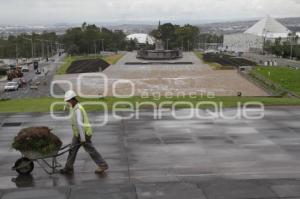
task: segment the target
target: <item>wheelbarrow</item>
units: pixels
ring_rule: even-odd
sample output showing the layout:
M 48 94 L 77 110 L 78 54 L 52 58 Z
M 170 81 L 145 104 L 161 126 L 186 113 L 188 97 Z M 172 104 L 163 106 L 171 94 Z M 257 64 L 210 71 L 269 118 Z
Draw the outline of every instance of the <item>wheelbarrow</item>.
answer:
M 58 150 L 54 151 L 49 154 L 45 155 L 43 155 L 37 152 L 29 151 L 20 151 L 22 155 L 22 158 L 18 159 L 15 163 L 15 164 L 12 168 L 12 170 L 14 170 L 20 174 L 24 175 L 26 174 L 30 174 L 34 169 L 34 162 L 36 162 L 47 174 L 52 175 L 56 173 L 58 173 L 58 168 L 62 167 L 62 165 L 57 162 L 57 157 L 61 156 L 68 152 L 74 148 L 80 145 L 80 144 L 76 145 L 72 145 L 70 144 L 63 147 Z M 51 159 L 51 161 L 50 161 L 46 159 Z

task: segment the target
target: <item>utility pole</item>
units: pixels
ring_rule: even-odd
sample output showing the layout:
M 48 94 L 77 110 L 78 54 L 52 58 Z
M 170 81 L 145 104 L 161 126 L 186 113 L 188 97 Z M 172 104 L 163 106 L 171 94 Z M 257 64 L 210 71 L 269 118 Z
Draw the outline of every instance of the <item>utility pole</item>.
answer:
M 169 50 L 169 40 L 171 39 L 167 39 L 167 50 Z
M 94 45 L 95 55 L 96 57 L 97 51 L 96 41 L 94 39 Z
M 16 59 L 18 59 L 18 44 L 16 44 Z
M 53 56 L 53 52 L 52 41 L 50 44 L 51 58 Z
M 43 39 L 42 44 L 42 55 L 44 59 L 45 57 L 45 52 L 44 49 L 45 51 L 44 47 L 45 49 L 44 41 Z
M 50 54 L 49 53 L 49 44 L 47 44 L 47 57 L 48 59 Z
M 291 43 L 291 48 L 290 53 L 291 51 L 290 56 L 291 61 L 293 58 L 293 47 Z
M 188 39 L 188 53 L 190 50 L 190 41 Z
M 32 61 L 34 57 L 34 49 L 33 42 L 33 38 L 29 39 L 24 37 L 22 38 L 29 41 L 31 41 L 31 45 L 32 57 Z
M 205 52 L 207 48 L 206 39 L 206 35 L 204 35 L 204 48 Z
M 102 52 L 104 52 L 104 39 L 101 39 L 102 43 Z
M 33 39 L 31 39 L 32 53 L 32 61 L 34 57 L 34 46 Z
M 293 57 L 293 35 L 291 35 L 290 38 L 290 48 L 291 46 L 290 54 L 290 58 L 292 61 Z

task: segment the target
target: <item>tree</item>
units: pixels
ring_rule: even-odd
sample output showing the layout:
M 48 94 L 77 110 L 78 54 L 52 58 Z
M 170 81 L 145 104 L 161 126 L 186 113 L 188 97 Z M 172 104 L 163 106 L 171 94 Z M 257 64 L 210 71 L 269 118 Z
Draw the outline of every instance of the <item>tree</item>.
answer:
M 53 32 L 44 32 L 41 34 L 32 33 L 30 34 L 21 34 L 17 36 L 10 35 L 7 39 L 1 38 L 0 39 L 0 57 L 3 58 L 11 58 L 13 59 L 17 57 L 20 58 L 28 58 L 32 57 L 32 44 L 33 42 L 34 54 L 37 57 L 45 56 L 46 52 L 50 50 L 50 48 L 47 51 L 47 49 L 51 44 L 52 42 L 52 46 L 51 49 L 54 51 L 56 47 L 54 44 L 58 41 L 59 41 L 59 37 Z
M 70 55 L 78 54 L 79 52 L 79 48 L 76 44 L 72 44 L 67 50 L 67 53 Z
M 191 50 L 196 46 L 194 45 L 198 40 L 200 31 L 198 27 L 187 24 L 183 26 L 182 27 L 178 25 L 174 25 L 170 23 L 166 23 L 158 27 L 159 28 L 154 30 L 149 34 L 151 35 L 157 39 L 161 39 L 165 44 L 168 43 L 169 48 L 172 49 L 184 47 L 182 48 L 187 49 L 189 48 Z
M 85 23 L 80 27 L 69 29 L 63 37 L 63 41 L 67 49 L 74 49 L 74 43 L 78 48 L 78 52 L 75 54 L 88 54 L 102 51 L 102 43 L 105 50 L 114 51 L 121 50 L 125 50 L 126 46 L 129 41 L 126 41 L 126 36 L 123 32 L 119 30 L 113 31 L 108 29 L 104 27 L 100 28 L 95 25 L 90 25 Z

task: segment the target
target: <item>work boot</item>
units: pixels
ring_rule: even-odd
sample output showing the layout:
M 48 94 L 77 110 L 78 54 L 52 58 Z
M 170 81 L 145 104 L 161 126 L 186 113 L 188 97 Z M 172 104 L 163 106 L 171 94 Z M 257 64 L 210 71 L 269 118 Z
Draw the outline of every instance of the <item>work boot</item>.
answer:
M 108 167 L 109 168 L 107 164 L 103 164 L 99 165 L 99 166 L 95 171 L 95 173 L 99 174 L 103 174 L 107 169 L 108 171 Z
M 62 170 L 61 168 L 60 172 L 59 170 L 60 174 L 70 175 L 74 173 L 74 169 L 63 168 Z

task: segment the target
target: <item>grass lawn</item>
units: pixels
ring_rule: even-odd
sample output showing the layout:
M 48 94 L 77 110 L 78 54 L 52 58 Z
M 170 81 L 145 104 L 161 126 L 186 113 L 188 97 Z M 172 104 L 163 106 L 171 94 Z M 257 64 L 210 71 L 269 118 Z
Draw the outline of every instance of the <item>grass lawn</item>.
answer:
M 286 67 L 257 67 L 256 66 L 255 71 L 274 82 L 291 91 L 299 95 L 300 95 L 300 70 L 298 70 Z
M 72 62 L 80 60 L 91 59 L 96 59 L 96 58 L 105 60 L 105 61 L 111 65 L 116 64 L 123 56 L 123 54 L 115 54 L 117 55 L 105 56 L 98 55 L 96 56 L 69 56 L 65 57 L 64 62 L 59 68 L 57 72 L 57 75 L 61 75 L 65 74 Z
M 223 107 L 237 107 L 237 103 L 239 102 L 243 103 L 256 101 L 261 102 L 267 106 L 284 105 L 289 106 L 296 105 L 300 105 L 300 99 L 286 98 L 259 97 L 217 97 L 212 99 L 200 96 L 195 98 L 185 97 L 162 98 L 158 100 L 152 98 L 148 98 L 134 97 L 127 99 L 123 99 L 111 97 L 100 99 L 80 99 L 81 102 L 102 102 L 106 104 L 109 110 L 111 110 L 116 102 L 124 101 L 133 103 L 136 109 L 138 105 L 141 108 L 148 108 L 152 106 L 148 104 L 141 106 L 137 104 L 147 102 L 154 103 L 158 105 L 162 103 L 168 101 L 172 103 L 162 107 L 171 107 L 173 103 L 178 102 L 190 102 L 194 105 L 202 101 L 207 101 L 220 103 L 221 102 L 223 103 Z M 35 99 L 30 99 L 0 100 L 0 113 L 11 113 L 34 112 L 50 112 L 50 107 L 53 102 L 64 102 L 60 99 L 50 98 L 33 98 Z M 97 106 L 86 106 L 87 111 L 98 111 L 103 110 L 103 107 Z M 62 111 L 64 106 L 60 105 L 55 107 L 54 111 Z M 175 108 L 191 108 L 187 105 L 179 104 Z M 212 106 L 204 105 L 199 108 L 208 108 Z M 123 105 L 125 106 L 121 108 L 128 108 L 128 106 Z

